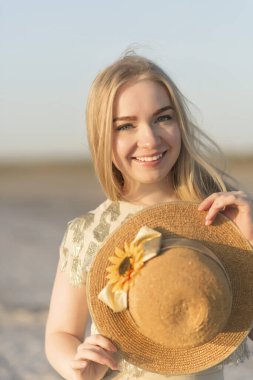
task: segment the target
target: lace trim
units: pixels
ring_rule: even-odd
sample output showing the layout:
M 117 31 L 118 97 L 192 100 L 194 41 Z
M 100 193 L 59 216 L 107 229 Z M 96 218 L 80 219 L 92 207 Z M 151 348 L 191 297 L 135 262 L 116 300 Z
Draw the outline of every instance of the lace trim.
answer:
M 249 347 L 248 346 L 247 341 L 247 337 L 243 342 L 235 351 L 235 352 L 230 355 L 222 364 L 225 365 L 229 364 L 233 364 L 237 366 L 238 364 L 242 363 L 247 359 L 249 359 L 250 355 Z
M 125 377 L 125 379 L 123 380 L 129 380 L 137 378 L 143 377 L 146 371 L 135 366 L 129 363 L 123 359 L 122 358 L 119 364 L 120 371 Z
M 232 354 L 225 360 L 221 363 L 209 369 L 210 370 L 220 370 L 225 366 L 223 365 L 232 364 L 237 365 L 243 362 L 250 357 L 250 352 L 247 343 L 247 339 L 245 339 L 242 344 L 238 347 L 234 353 Z M 119 366 L 120 367 L 119 372 L 117 370 L 117 373 L 121 373 L 124 378 L 124 380 L 131 380 L 137 379 L 142 377 L 143 378 L 147 372 L 148 371 L 146 371 L 135 366 L 131 364 L 122 358 L 120 361 Z M 164 378 L 169 378 L 172 376 L 170 375 L 163 375 Z M 107 374 L 106 379 L 108 375 L 112 374 L 113 371 L 108 371 Z

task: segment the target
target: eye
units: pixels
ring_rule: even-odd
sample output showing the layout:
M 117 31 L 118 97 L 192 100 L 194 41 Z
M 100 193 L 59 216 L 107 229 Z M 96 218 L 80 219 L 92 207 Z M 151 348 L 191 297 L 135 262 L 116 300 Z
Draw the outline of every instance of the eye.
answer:
M 172 116 L 168 114 L 164 115 L 162 115 L 157 117 L 156 122 L 164 122 L 172 120 Z
M 133 126 L 132 124 L 122 124 L 124 125 L 120 125 L 115 128 L 117 131 L 122 131 L 127 130 L 134 127 Z

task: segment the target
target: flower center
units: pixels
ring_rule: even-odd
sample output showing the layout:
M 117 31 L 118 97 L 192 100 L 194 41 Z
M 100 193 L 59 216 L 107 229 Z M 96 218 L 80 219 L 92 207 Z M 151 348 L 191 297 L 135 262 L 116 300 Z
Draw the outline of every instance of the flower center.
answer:
M 119 266 L 119 273 L 120 275 L 124 275 L 126 272 L 130 270 L 132 266 L 131 267 L 130 257 L 126 256 L 128 257 L 125 257 L 122 261 Z

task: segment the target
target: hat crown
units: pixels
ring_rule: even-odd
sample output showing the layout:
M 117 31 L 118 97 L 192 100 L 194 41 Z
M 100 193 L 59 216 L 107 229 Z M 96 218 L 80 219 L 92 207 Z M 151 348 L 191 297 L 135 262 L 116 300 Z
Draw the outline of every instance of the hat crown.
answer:
M 147 337 L 158 343 L 171 348 L 185 348 L 199 346 L 209 341 L 222 331 L 230 316 L 232 305 L 232 294 L 229 279 L 224 268 L 216 256 L 205 247 L 195 242 L 182 240 L 174 242 L 170 248 L 154 259 L 149 261 L 142 270 L 129 292 L 129 311 L 140 332 Z

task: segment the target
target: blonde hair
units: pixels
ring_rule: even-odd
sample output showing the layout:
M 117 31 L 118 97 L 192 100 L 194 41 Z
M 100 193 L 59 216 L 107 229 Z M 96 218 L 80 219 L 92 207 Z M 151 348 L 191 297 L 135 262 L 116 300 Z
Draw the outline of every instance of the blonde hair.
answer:
M 112 162 L 112 143 L 113 109 L 115 97 L 120 87 L 127 82 L 147 79 L 160 83 L 166 88 L 177 115 L 182 141 L 180 154 L 172 170 L 173 185 L 178 198 L 182 200 L 200 200 L 214 192 L 227 190 L 222 171 L 217 169 L 209 162 L 214 148 L 216 152 L 220 150 L 217 145 L 200 130 L 192 121 L 186 99 L 168 75 L 155 63 L 144 57 L 136 55 L 126 55 L 118 60 L 98 74 L 91 87 L 87 103 L 86 114 L 86 121 L 89 143 L 94 165 L 95 171 L 106 194 L 112 200 L 120 200 L 122 193 L 122 189 L 124 181 L 122 175 Z

